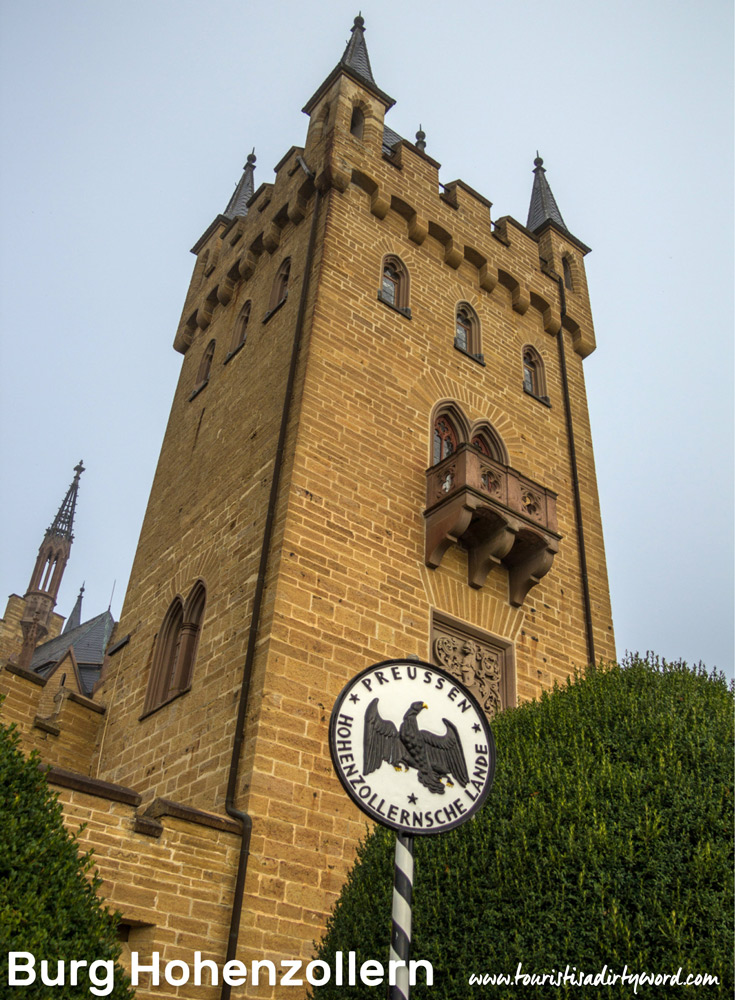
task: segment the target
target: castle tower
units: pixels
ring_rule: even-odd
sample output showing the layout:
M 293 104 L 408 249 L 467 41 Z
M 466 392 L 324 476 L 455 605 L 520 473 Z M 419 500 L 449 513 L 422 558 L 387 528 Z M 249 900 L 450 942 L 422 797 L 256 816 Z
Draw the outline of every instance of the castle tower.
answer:
M 26 670 L 30 665 L 34 650 L 40 641 L 48 634 L 50 617 L 53 611 L 63 575 L 70 553 L 73 536 L 73 523 L 80 477 L 84 469 L 81 460 L 74 470 L 74 478 L 54 519 L 44 536 L 24 599 L 25 603 L 20 623 L 23 636 L 23 642 L 17 665 Z
M 490 715 L 540 694 L 587 662 L 615 655 L 583 366 L 595 343 L 584 265 L 588 248 L 567 229 L 537 157 L 529 224 L 491 216 L 492 202 L 459 179 L 444 184 L 420 129 L 415 143 L 399 136 L 384 121 L 394 102 L 374 80 L 359 16 L 343 56 L 303 108 L 309 119 L 304 145 L 291 147 L 275 168 L 275 181 L 254 188 L 253 153 L 231 200 L 196 243 L 193 275 L 173 344 L 183 362 L 122 612 L 94 698 L 63 703 L 93 741 L 85 778 L 56 777 L 115 828 L 94 847 L 110 901 L 165 962 L 210 942 L 206 958 L 306 957 L 344 880 L 365 825 L 333 775 L 327 744 L 329 712 L 337 694 L 355 673 L 374 662 L 411 655 L 442 665 L 471 686 Z M 46 582 L 36 568 L 30 590 L 51 599 L 57 576 Z M 62 565 L 62 548 L 42 548 L 38 566 Z M 7 686 L 25 692 L 30 679 L 13 673 Z M 128 871 L 122 856 L 147 859 Z

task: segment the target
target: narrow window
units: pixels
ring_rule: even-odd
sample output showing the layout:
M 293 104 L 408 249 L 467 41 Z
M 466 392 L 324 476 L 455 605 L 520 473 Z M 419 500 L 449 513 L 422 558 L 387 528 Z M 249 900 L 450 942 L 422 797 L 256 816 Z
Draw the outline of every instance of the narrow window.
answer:
M 548 405 L 551 405 L 547 394 L 544 365 L 540 355 L 532 346 L 528 345 L 523 349 L 523 390 Z
M 212 340 L 208 345 L 202 357 L 197 377 L 196 387 L 198 388 L 204 385 L 208 380 L 214 355 L 216 341 Z
M 364 114 L 358 106 L 353 109 L 350 126 L 350 133 L 358 139 L 363 139 Z
M 468 313 L 464 307 L 460 307 L 457 312 L 456 321 L 456 338 L 455 342 L 458 347 L 465 352 L 469 352 L 472 330 L 472 325 Z
M 537 379 L 538 377 L 536 362 L 533 355 L 530 351 L 525 351 L 523 359 L 524 383 L 524 387 L 527 392 L 533 395 L 538 395 Z
M 478 435 L 472 438 L 471 444 L 487 457 L 492 458 L 491 450 L 486 438 L 482 435 Z
M 565 287 L 570 290 L 573 290 L 573 286 L 571 266 L 568 257 L 562 257 L 563 277 Z
M 164 618 L 158 635 L 144 709 L 145 715 L 190 688 L 206 601 L 206 589 L 199 580 L 192 589 L 185 605 L 178 595 L 170 606 Z
M 456 451 L 458 441 L 456 431 L 452 423 L 447 416 L 443 415 L 435 420 L 433 435 L 433 464 L 437 464 Z
M 480 350 L 480 326 L 478 317 L 473 308 L 468 303 L 464 302 L 458 305 L 455 318 L 455 347 L 479 361 L 485 362 Z
M 275 277 L 272 288 L 268 311 L 266 318 L 279 306 L 284 302 L 288 294 L 288 290 L 291 264 L 290 258 L 286 258 L 281 264 Z
M 381 275 L 381 282 L 378 297 L 381 301 L 410 317 L 411 313 L 409 307 L 409 283 L 408 272 L 402 261 L 398 257 L 392 256 L 384 257 Z
M 251 310 L 251 302 L 247 301 L 243 307 L 237 320 L 234 332 L 230 356 L 236 352 L 246 342 L 247 333 Z
M 400 278 L 398 271 L 392 263 L 388 263 L 384 268 L 382 282 L 382 297 L 384 301 L 391 305 L 396 306 L 398 302 L 398 294 Z
M 183 619 L 183 607 L 181 598 L 177 597 L 173 601 L 165 615 L 157 637 L 154 658 L 143 712 L 150 712 L 168 699 L 179 649 Z

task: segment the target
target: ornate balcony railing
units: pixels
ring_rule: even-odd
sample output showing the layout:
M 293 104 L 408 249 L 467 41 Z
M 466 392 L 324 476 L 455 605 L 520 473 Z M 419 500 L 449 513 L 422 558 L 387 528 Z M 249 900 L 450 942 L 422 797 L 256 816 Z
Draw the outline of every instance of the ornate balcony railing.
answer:
M 426 510 L 426 564 L 433 568 L 438 567 L 448 547 L 455 543 L 468 551 L 468 583 L 475 588 L 482 587 L 491 568 L 502 563 L 509 572 L 509 602 L 520 607 L 529 591 L 550 569 L 559 546 L 556 515 L 556 494 L 508 466 L 489 458 L 471 445 L 463 444 L 454 453 L 426 471 L 427 485 Z

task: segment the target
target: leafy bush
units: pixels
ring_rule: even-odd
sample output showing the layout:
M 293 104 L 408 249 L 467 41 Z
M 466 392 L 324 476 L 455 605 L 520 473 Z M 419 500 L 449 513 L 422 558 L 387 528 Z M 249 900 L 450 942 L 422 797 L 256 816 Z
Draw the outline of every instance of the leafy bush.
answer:
M 484 808 L 465 825 L 437 837 L 416 837 L 412 957 L 431 961 L 434 969 L 434 988 L 416 987 L 411 996 L 451 1000 L 482 995 L 497 998 L 583 996 L 630 998 L 632 985 L 583 989 L 545 985 L 525 991 L 516 986 L 469 985 L 469 975 L 524 972 L 541 974 L 576 966 L 579 972 L 643 972 L 717 975 L 721 986 L 695 990 L 698 997 L 732 996 L 733 891 L 732 695 L 722 675 L 650 657 L 593 669 L 537 701 L 504 713 L 493 723 L 498 761 L 494 786 Z M 378 827 L 366 837 L 318 950 L 318 957 L 331 963 L 336 950 L 357 951 L 357 962 L 378 958 L 388 968 L 394 833 Z M 326 985 L 313 991 L 322 999 L 365 994 L 365 988 Z M 638 986 L 638 996 L 680 995 L 681 990 Z
M 60 806 L 49 789 L 35 753 L 27 759 L 18 748 L 18 736 L 14 729 L 0 725 L 0 993 L 8 981 L 8 951 L 29 951 L 35 958 L 36 982 L 19 988 L 25 1000 L 48 1000 L 55 996 L 69 1000 L 91 997 L 87 968 L 80 969 L 78 986 L 70 986 L 70 960 L 77 959 L 91 963 L 98 960 L 116 960 L 121 952 L 117 937 L 117 919 L 104 908 L 97 894 L 101 879 L 92 870 L 91 852 L 80 856 L 76 839 L 63 826 Z M 57 978 L 57 961 L 65 961 L 65 986 L 49 987 L 41 984 L 40 961 L 49 960 L 49 977 Z M 116 1000 L 132 997 L 133 993 L 123 969 L 115 967 L 115 989 L 108 995 Z M 95 977 L 104 981 L 106 969 L 98 967 Z

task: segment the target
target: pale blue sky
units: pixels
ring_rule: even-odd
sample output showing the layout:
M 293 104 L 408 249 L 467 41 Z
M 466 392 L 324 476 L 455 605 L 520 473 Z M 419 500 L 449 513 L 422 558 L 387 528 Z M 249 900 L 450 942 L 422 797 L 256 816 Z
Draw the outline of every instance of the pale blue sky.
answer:
M 591 3 L 587 0 L 430 3 L 363 0 L 368 45 L 375 79 L 398 102 L 387 121 L 410 139 L 421 121 L 444 182 L 460 177 L 494 203 L 493 214 L 526 219 L 536 148 L 541 152 L 556 199 L 570 230 L 593 249 L 586 262 L 599 348 L 585 364 L 619 654 L 648 649 L 732 671 L 732 284 L 733 262 L 732 9 L 728 0 Z M 56 512 L 79 458 L 84 458 L 74 543 L 57 610 L 67 615 L 84 579 L 88 617 L 106 607 L 116 579 L 113 613 L 119 614 L 181 360 L 171 347 L 193 263 L 189 248 L 226 204 L 252 145 L 257 153 L 256 184 L 269 179 L 281 155 L 305 137 L 306 119 L 299 110 L 341 56 L 357 6 L 331 0 L 314 5 L 223 0 L 1 0 L 0 5 L 1 246 L 0 271 L 2 534 L 0 597 L 24 592 L 44 530 Z

